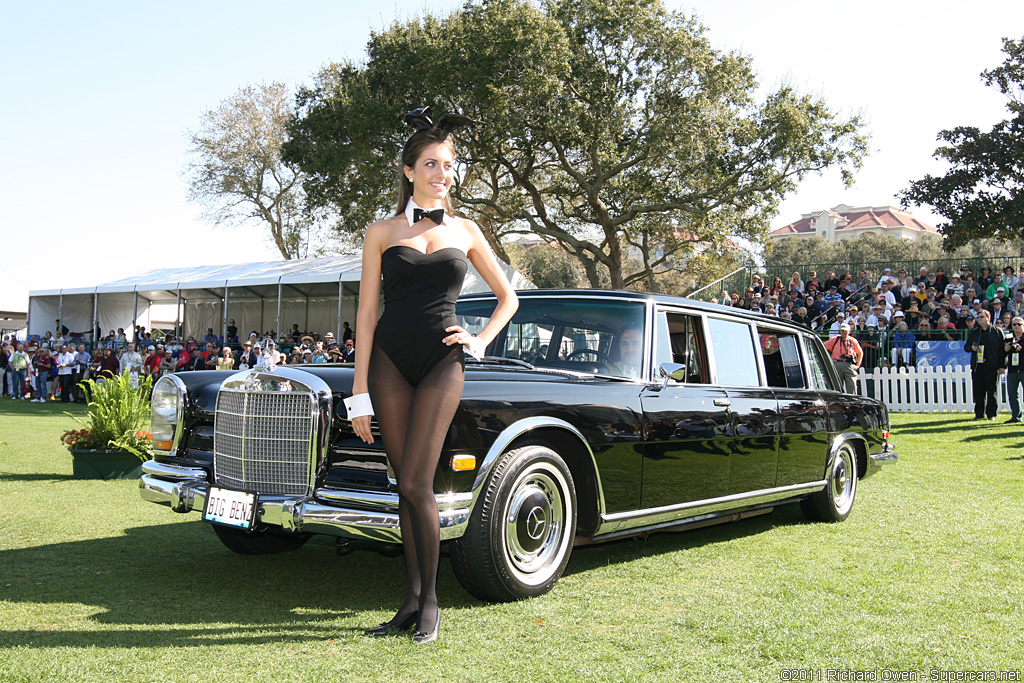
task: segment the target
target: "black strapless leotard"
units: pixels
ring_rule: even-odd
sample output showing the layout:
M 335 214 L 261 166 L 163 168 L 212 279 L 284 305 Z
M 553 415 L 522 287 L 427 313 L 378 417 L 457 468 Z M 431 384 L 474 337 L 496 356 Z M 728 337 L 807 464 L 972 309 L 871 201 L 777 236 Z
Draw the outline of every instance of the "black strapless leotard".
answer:
M 427 254 L 407 245 L 395 245 L 383 251 L 381 263 L 385 309 L 377 324 L 373 341 L 388 357 L 409 383 L 416 386 L 436 364 L 453 351 L 453 347 L 443 344 L 442 339 L 450 334 L 446 328 L 456 324 L 455 303 L 461 291 L 468 266 L 466 254 L 458 248 L 446 247 Z M 460 353 L 461 358 L 462 345 L 453 345 Z

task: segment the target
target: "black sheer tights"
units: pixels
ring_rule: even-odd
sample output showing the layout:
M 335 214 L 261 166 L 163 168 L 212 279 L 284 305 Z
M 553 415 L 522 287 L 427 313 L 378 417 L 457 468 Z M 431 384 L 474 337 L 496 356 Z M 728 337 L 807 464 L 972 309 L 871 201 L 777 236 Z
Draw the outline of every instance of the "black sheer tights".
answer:
M 392 621 L 397 624 L 419 610 L 417 630 L 427 632 L 433 629 L 437 617 L 436 576 L 439 559 L 439 516 L 433 489 L 434 476 L 443 442 L 461 397 L 464 377 L 462 349 L 457 345 L 415 386 L 411 385 L 382 350 L 375 345 L 371 356 L 368 377 L 369 391 L 386 453 L 397 480 L 400 495 L 399 516 L 407 574 L 407 587 L 405 601 Z

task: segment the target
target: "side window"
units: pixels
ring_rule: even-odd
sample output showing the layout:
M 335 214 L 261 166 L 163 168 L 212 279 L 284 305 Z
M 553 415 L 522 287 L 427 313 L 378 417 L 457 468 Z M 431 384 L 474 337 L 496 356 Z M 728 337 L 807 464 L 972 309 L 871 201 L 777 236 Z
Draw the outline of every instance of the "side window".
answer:
M 674 363 L 686 366 L 686 384 L 706 384 L 710 382 L 704 338 L 701 329 L 701 318 L 697 316 L 668 312 L 658 312 L 656 319 L 657 334 L 656 341 L 656 365 L 663 363 Z
M 739 322 L 709 317 L 708 323 L 712 349 L 715 355 L 719 384 L 725 386 L 740 386 L 747 387 L 760 386 L 753 340 L 749 323 Z
M 805 339 L 805 347 L 807 351 L 809 364 L 814 387 L 821 390 L 836 390 L 836 386 L 834 385 L 830 374 L 828 370 L 828 365 L 831 365 L 831 359 L 827 357 L 821 343 L 815 339 L 809 337 Z
M 758 328 L 761 351 L 768 385 L 774 387 L 798 389 L 808 387 L 802 364 L 797 334 L 782 331 Z

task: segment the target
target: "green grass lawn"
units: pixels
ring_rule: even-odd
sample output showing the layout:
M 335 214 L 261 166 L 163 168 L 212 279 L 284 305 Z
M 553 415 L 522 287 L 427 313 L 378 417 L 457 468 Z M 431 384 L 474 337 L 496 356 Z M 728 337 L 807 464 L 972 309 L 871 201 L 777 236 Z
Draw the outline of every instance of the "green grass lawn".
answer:
M 438 583 L 443 616 L 440 642 L 417 648 L 406 638 L 369 639 L 360 632 L 389 617 L 403 597 L 404 562 L 363 545 L 341 556 L 330 539 L 316 539 L 295 553 L 249 558 L 229 553 L 198 518 L 140 501 L 135 481 L 79 481 L 71 478 L 71 461 L 57 436 L 74 425 L 60 404 L 20 404 L 1 399 L 0 421 L 0 681 L 197 681 L 217 683 L 263 681 L 779 681 L 784 669 L 803 669 L 828 681 L 829 669 L 917 671 L 927 681 L 931 671 L 1021 669 L 1024 649 L 1024 517 L 1021 513 L 1024 432 L 1017 426 L 972 421 L 969 414 L 895 415 L 893 437 L 902 459 L 861 485 L 852 517 L 837 526 L 805 523 L 796 505 L 739 523 L 576 549 L 563 580 L 545 597 L 512 604 L 486 605 L 464 593 L 443 558 Z

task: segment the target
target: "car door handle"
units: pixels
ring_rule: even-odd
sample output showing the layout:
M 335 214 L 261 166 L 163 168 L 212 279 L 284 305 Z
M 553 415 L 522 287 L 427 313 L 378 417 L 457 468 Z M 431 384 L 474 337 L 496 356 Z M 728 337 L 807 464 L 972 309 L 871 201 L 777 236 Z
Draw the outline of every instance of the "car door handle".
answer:
M 731 406 L 731 400 L 727 398 L 718 398 L 714 399 L 714 406 L 728 407 Z

